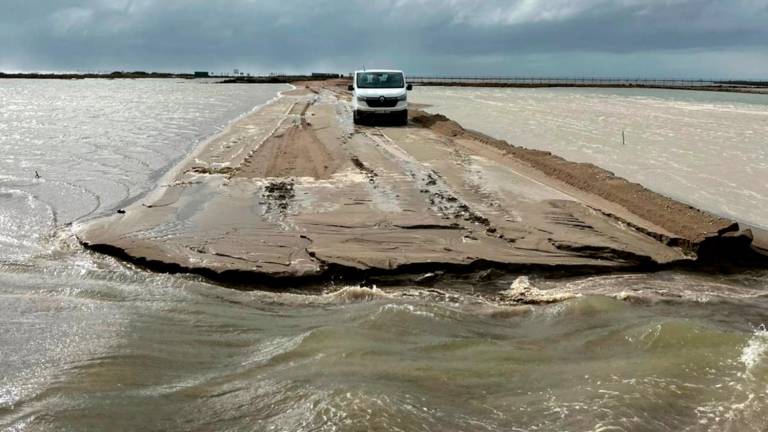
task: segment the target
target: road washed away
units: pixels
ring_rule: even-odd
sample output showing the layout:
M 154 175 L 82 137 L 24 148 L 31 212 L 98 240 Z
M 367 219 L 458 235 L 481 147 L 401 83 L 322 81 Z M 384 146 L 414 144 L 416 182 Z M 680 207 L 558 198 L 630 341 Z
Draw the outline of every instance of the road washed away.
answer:
M 470 273 L 490 270 L 553 269 L 578 272 L 647 269 L 750 253 L 751 234 L 736 224 L 663 197 L 594 166 L 570 162 L 545 152 L 524 149 L 468 131 L 446 118 L 412 109 L 408 127 L 352 125 L 349 97 L 340 83 L 310 83 L 288 92 L 205 143 L 166 176 L 156 190 L 112 215 L 77 224 L 75 231 L 83 245 L 159 271 L 198 273 L 222 281 L 256 284 L 398 276 L 423 278 L 425 273 Z

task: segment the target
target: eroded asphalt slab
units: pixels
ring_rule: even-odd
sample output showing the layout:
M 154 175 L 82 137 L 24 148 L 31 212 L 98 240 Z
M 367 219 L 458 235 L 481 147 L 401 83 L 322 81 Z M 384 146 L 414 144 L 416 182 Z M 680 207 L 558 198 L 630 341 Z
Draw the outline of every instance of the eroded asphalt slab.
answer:
M 317 277 L 340 271 L 402 272 L 411 269 L 453 269 L 480 263 L 501 268 L 521 265 L 626 268 L 691 259 L 691 254 L 656 238 L 675 238 L 675 234 L 601 198 L 547 176 L 500 150 L 471 137 L 441 133 L 412 121 L 407 127 L 352 126 L 350 106 L 343 93 L 329 86 L 297 89 L 232 125 L 226 132 L 202 146 L 168 175 L 158 189 L 117 214 L 94 220 L 75 228 L 79 239 L 87 246 L 161 269 L 212 274 L 243 273 L 272 278 Z

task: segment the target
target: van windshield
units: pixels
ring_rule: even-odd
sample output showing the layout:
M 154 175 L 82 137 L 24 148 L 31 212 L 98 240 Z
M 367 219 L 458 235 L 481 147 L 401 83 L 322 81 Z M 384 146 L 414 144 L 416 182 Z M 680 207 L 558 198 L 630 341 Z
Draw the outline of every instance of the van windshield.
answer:
M 403 74 L 399 72 L 362 72 L 357 74 L 357 88 L 401 88 L 405 87 Z

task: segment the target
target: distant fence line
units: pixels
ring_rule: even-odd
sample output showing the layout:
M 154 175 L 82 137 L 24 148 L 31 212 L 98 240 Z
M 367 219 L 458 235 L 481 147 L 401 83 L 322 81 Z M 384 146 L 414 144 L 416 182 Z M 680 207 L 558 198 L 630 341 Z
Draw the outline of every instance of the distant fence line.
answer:
M 530 77 L 499 77 L 485 76 L 479 77 L 457 76 L 408 76 L 407 80 L 411 83 L 472 84 L 498 84 L 521 85 L 598 85 L 645 86 L 682 87 L 709 86 L 729 84 L 727 81 L 681 79 L 637 79 L 615 78 L 552 78 Z

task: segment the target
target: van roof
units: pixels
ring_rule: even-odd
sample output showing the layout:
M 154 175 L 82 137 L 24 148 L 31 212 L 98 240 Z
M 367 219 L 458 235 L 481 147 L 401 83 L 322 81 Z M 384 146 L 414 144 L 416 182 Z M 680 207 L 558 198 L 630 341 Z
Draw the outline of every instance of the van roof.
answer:
M 367 69 L 365 70 L 359 70 L 355 71 L 355 74 L 359 73 L 368 72 L 379 72 L 398 73 L 403 73 L 403 71 L 401 70 L 397 70 L 377 69 Z

